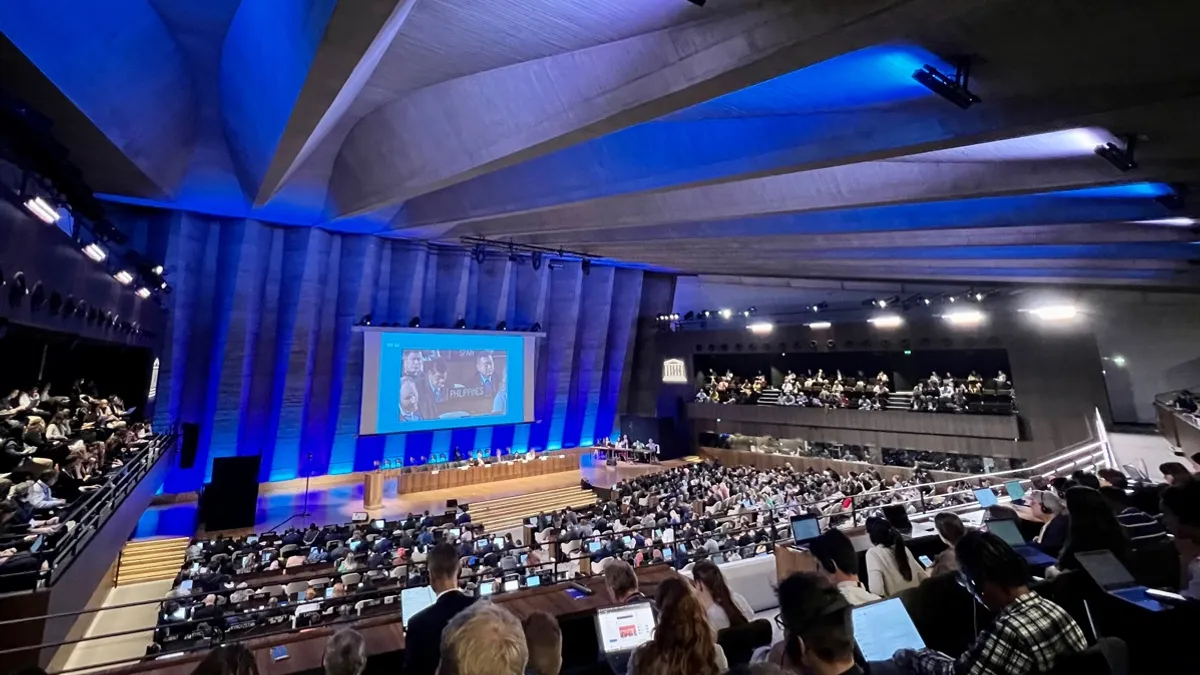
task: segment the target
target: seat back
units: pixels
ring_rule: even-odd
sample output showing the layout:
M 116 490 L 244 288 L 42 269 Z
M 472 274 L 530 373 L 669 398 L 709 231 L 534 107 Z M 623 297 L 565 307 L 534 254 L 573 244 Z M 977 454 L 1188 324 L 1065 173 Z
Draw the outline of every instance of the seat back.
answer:
M 751 657 L 755 649 L 771 644 L 772 638 L 772 629 L 771 622 L 765 618 L 748 622 L 738 626 L 732 626 L 718 631 L 717 640 L 725 654 L 730 666 L 749 663 Z
M 1128 675 L 1128 648 L 1123 640 L 1113 637 L 1100 638 L 1096 644 L 1083 651 L 1060 658 L 1049 675 Z
M 916 587 L 904 590 L 898 595 L 927 647 L 951 654 L 963 653 L 976 637 L 976 626 L 982 624 L 977 622 L 975 614 L 977 603 L 968 591 L 959 584 L 955 574 L 943 574 L 926 579 Z

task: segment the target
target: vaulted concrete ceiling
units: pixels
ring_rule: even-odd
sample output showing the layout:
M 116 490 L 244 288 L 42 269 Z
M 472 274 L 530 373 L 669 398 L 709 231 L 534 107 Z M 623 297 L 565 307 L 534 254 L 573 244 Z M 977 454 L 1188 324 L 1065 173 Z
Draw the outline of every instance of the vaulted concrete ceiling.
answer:
M 82 115 L 58 114 L 78 154 L 107 153 L 113 166 L 136 167 L 103 182 L 112 198 L 385 236 L 454 242 L 467 235 L 578 251 L 615 261 L 689 273 L 933 282 L 1103 284 L 1192 287 L 1200 284 L 1189 190 L 1200 179 L 1200 64 L 1189 49 L 1200 6 L 1168 0 L 1066 0 L 1052 4 L 1033 0 L 712 0 L 702 9 L 684 0 L 610 0 L 600 3 L 553 0 L 297 0 L 287 3 L 217 0 L 180 6 L 166 0 L 118 0 L 116 14 L 136 19 L 109 57 L 74 21 L 60 27 L 23 11 L 0 10 L 0 30 L 43 74 Z M 952 72 L 948 59 L 965 53 L 973 57 L 972 88 L 984 101 L 963 112 L 911 78 L 925 63 Z M 1092 150 L 1138 133 L 1137 170 L 1121 174 Z M 136 100 L 106 106 L 101 90 L 134 79 Z M 90 62 L 71 62 L 47 47 L 66 44 Z M 183 96 L 164 100 L 172 82 Z M 1183 195 L 1183 210 L 1164 197 Z

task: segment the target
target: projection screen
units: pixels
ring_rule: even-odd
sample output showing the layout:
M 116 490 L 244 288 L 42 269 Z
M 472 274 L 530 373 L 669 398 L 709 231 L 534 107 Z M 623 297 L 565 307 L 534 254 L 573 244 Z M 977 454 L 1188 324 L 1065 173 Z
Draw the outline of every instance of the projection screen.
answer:
M 533 422 L 537 342 L 544 334 L 447 330 L 380 328 L 360 328 L 364 342 L 360 434 L 368 435 Z

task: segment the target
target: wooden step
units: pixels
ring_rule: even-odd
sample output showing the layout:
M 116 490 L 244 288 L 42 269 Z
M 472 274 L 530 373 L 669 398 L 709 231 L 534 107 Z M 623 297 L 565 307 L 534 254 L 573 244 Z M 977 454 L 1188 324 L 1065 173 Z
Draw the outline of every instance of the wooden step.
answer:
M 186 537 L 168 537 L 137 540 L 127 542 L 122 550 L 115 575 L 117 585 L 167 579 L 173 579 L 178 573 L 185 561 L 190 539 Z

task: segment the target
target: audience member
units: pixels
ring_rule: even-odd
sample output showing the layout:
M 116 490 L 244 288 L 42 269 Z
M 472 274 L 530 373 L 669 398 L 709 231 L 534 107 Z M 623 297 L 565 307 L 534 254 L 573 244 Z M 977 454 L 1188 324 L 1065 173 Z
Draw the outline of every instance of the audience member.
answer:
M 847 601 L 854 606 L 870 603 L 882 599 L 879 595 L 868 591 L 861 582 L 858 575 L 859 569 L 857 552 L 847 535 L 838 529 L 829 529 L 810 545 L 810 549 L 824 570 L 825 574 Z
M 1185 566 L 1184 595 L 1194 600 L 1200 600 L 1200 481 L 1189 481 L 1165 490 L 1162 497 L 1163 519 L 1166 527 L 1174 537 L 1175 545 Z
M 553 616 L 545 612 L 534 612 L 527 617 L 522 624 L 528 651 L 528 665 L 526 671 L 528 675 L 558 675 L 562 665 L 562 635 L 558 620 Z
M 783 632 L 783 640 L 768 650 L 760 650 L 754 660 L 764 659 L 788 672 L 818 675 L 861 675 L 862 671 L 855 662 L 855 642 L 850 602 L 825 577 L 815 573 L 798 573 L 790 576 L 780 583 L 777 592 L 780 610 L 776 622 Z
M 929 576 L 937 576 L 958 571 L 958 566 L 954 548 L 958 542 L 966 533 L 966 528 L 958 515 L 948 512 L 940 512 L 934 518 L 935 527 L 942 542 L 946 544 L 948 548 L 936 556 L 929 571 Z
M 1168 462 L 1160 465 L 1159 469 L 1162 474 L 1167 485 L 1172 487 L 1181 485 L 1194 480 L 1193 474 L 1180 462 Z
M 729 667 L 723 651 L 716 641 L 716 635 L 698 598 L 686 582 L 677 578 L 670 578 L 659 584 L 657 595 L 659 602 L 660 617 L 652 640 L 635 649 L 629 661 L 629 675 L 718 675 Z
M 449 621 L 440 640 L 441 650 L 440 664 L 436 670 L 439 675 L 525 675 L 529 659 L 524 632 L 520 621 L 507 610 L 489 601 L 480 601 L 460 612 Z M 403 671 L 406 675 L 411 672 L 407 667 Z
M 458 584 L 459 572 L 459 555 L 453 544 L 442 542 L 430 550 L 427 561 L 429 584 L 437 595 L 436 602 L 411 617 L 406 631 L 404 672 L 408 675 L 433 675 L 438 671 L 439 657 L 438 645 L 442 643 L 443 631 L 455 616 L 470 606 L 476 600 L 461 591 Z M 450 671 L 442 670 L 443 675 Z
M 1111 508 L 1133 549 L 1152 547 L 1168 540 L 1168 534 L 1159 520 L 1132 505 L 1131 501 L 1124 489 L 1110 486 L 1099 488 L 1106 504 Z
M 883 517 L 873 516 L 866 520 L 866 530 L 872 546 L 866 553 L 869 590 L 884 597 L 891 597 L 908 588 L 915 587 L 928 576 L 924 569 L 920 566 L 905 545 L 903 536 Z
M 1070 522 L 1065 501 L 1057 494 L 1049 490 L 1031 491 L 1028 496 L 1028 500 L 1032 514 L 1036 519 L 1044 523 L 1039 533 L 1034 540 L 1041 550 L 1049 555 L 1057 557 L 1066 541 L 1069 532 Z
M 744 625 L 753 619 L 754 612 L 745 598 L 729 589 L 718 566 L 710 560 L 701 560 L 691 569 L 698 598 L 705 609 L 709 622 L 715 632 L 733 626 Z
M 622 559 L 611 559 L 604 568 L 603 574 L 605 582 L 614 602 L 618 604 L 631 604 L 650 601 L 640 590 L 638 578 L 631 565 Z
M 1124 563 L 1128 562 L 1129 542 L 1121 525 L 1098 491 L 1088 487 L 1076 486 L 1066 490 L 1066 501 L 1069 518 L 1069 531 L 1057 562 L 1050 574 L 1080 568 L 1074 554 L 1085 551 L 1108 550 Z
M 986 532 L 973 531 L 965 533 L 956 546 L 960 580 L 980 604 L 996 614 L 991 624 L 982 631 L 966 652 L 955 658 L 934 650 L 899 650 L 891 660 L 902 669 L 920 675 L 947 675 L 965 673 L 1020 675 L 1050 672 L 1061 657 L 1081 651 L 1087 647 L 1083 632 L 1066 611 L 1029 589 L 1029 574 L 1024 559 L 996 535 Z
M 258 675 L 258 669 L 253 655 L 244 645 L 237 643 L 213 647 L 206 656 L 192 671 L 191 675 Z
M 330 637 L 326 645 L 322 662 L 325 675 L 360 675 L 365 669 L 367 664 L 366 645 L 363 636 L 353 629 L 343 628 Z

